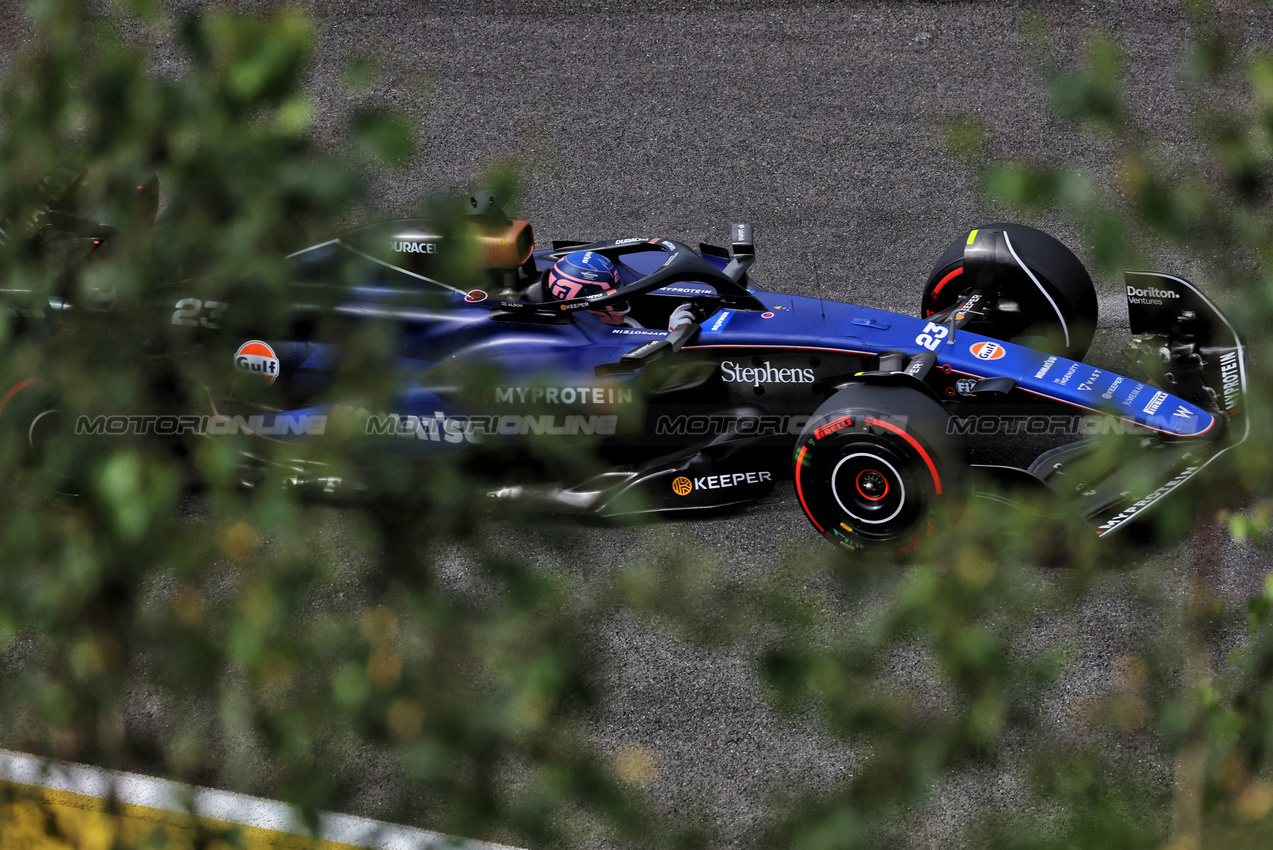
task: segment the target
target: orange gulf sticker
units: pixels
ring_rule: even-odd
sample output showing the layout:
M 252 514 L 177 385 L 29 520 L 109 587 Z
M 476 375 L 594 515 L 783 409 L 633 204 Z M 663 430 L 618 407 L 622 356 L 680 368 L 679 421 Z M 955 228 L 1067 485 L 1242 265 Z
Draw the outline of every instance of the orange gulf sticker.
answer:
M 272 384 L 279 375 L 280 363 L 273 349 L 267 343 L 257 340 L 252 340 L 242 344 L 234 354 L 234 362 L 237 370 L 260 375 L 267 384 Z
M 984 341 L 973 344 L 970 348 L 971 353 L 978 359 L 985 360 L 996 360 L 1005 356 L 1006 351 L 1002 345 L 996 342 Z

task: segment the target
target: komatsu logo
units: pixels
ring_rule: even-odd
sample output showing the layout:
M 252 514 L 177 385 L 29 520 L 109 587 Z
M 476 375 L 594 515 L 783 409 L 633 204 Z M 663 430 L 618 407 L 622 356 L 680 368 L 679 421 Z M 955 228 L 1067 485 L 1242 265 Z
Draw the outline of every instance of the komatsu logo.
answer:
M 1050 356 L 1045 359 L 1039 369 L 1035 372 L 1034 377 L 1037 379 L 1042 379 L 1056 362 L 1058 358 L 1054 356 Z

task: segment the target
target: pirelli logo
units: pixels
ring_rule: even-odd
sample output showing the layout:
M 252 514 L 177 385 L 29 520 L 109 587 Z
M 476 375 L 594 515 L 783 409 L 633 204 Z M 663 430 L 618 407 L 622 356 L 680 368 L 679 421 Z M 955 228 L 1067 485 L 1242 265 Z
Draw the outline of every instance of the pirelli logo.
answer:
M 1164 392 L 1158 391 L 1143 408 L 1143 412 L 1150 415 L 1155 414 L 1162 402 L 1168 398 L 1168 394 Z

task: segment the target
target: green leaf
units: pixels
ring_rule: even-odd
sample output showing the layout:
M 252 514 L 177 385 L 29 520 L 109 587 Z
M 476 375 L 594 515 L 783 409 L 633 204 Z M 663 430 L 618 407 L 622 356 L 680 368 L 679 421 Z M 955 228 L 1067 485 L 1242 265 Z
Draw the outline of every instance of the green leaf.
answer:
M 405 117 L 378 111 L 364 111 L 357 114 L 352 121 L 351 130 L 354 140 L 370 158 L 393 167 L 400 167 L 413 155 L 415 143 L 415 131 Z

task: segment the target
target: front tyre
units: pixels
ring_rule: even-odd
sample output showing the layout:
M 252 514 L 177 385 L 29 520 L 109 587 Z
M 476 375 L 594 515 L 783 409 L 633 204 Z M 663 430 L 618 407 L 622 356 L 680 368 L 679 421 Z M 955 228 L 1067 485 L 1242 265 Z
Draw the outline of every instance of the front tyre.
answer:
M 886 556 L 912 554 L 934 533 L 943 510 L 962 503 L 968 484 L 963 442 L 946 433 L 949 416 L 941 405 L 916 387 L 856 384 L 838 392 L 817 409 L 802 433 L 795 450 L 793 478 L 798 498 L 809 520 L 824 536 L 846 549 L 859 553 Z
M 951 308 L 979 289 L 989 294 L 994 307 L 965 326 L 970 331 L 1081 361 L 1093 340 L 1098 318 L 1098 301 L 1093 281 L 1080 260 L 1059 240 L 1035 228 L 1009 223 L 994 223 L 979 228 L 956 240 L 942 253 L 931 271 L 921 297 L 920 316 L 927 317 Z

